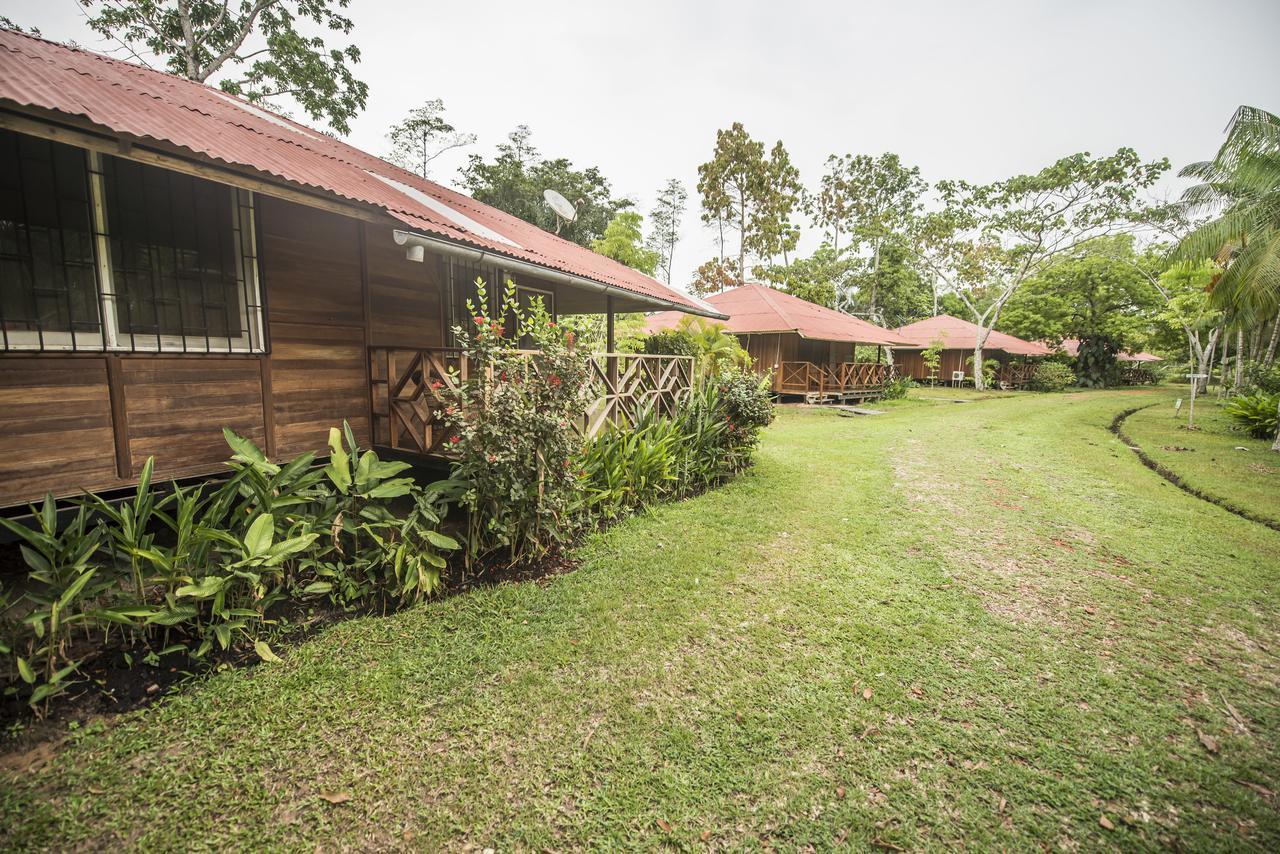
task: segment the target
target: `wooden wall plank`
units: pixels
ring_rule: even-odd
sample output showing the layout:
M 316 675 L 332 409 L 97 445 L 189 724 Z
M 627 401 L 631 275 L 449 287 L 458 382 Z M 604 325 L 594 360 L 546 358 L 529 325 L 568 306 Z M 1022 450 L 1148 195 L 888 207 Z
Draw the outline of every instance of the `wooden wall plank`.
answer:
M 225 359 L 204 356 L 187 360 L 138 358 L 121 359 L 121 367 L 132 466 L 131 477 L 136 478 L 149 455 L 156 457 L 155 470 L 159 476 L 198 470 L 218 471 L 230 454 L 221 431 L 225 426 L 263 446 L 264 442 L 262 384 L 259 360 Z
M 322 451 L 327 445 L 328 429 L 348 420 L 361 443 L 369 442 L 369 397 L 363 329 L 356 327 L 319 327 L 296 324 L 274 323 L 272 327 L 272 390 L 277 454 L 286 457 L 309 451 Z
M 270 321 L 323 324 L 360 325 L 364 323 L 364 301 L 360 285 L 359 221 L 276 199 L 260 197 L 259 202 L 268 317 Z
M 0 358 L 0 507 L 36 499 L 48 490 L 60 495 L 77 493 L 82 489 L 99 489 L 117 480 L 115 446 L 105 358 L 53 358 Z
M 429 254 L 423 263 L 407 261 L 403 247 L 395 246 L 390 229 L 370 227 L 366 229 L 368 276 L 371 320 L 369 341 L 371 346 L 389 346 L 413 348 L 442 346 L 445 338 L 442 320 L 442 290 L 441 267 L 436 256 Z

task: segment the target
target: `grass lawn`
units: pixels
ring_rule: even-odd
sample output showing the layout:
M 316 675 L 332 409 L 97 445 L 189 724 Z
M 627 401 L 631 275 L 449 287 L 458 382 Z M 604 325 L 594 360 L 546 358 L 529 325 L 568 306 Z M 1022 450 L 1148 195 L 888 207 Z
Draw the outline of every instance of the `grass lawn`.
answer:
M 1271 441 L 1254 439 L 1233 429 L 1233 424 L 1215 398 L 1197 399 L 1195 431 L 1186 430 L 1188 388 L 1166 389 L 1154 405 L 1133 414 L 1125 422 L 1123 430 L 1147 455 L 1191 486 L 1263 518 L 1280 521 L 1280 455 L 1270 452 Z M 1174 417 L 1174 401 L 1180 397 L 1184 402 L 1180 416 Z
M 1174 846 L 1219 850 L 1280 847 L 1280 606 L 1280 535 L 1188 495 L 1152 473 L 1106 429 L 1117 411 L 1167 398 L 1165 391 L 1000 396 L 958 405 L 911 400 L 880 416 L 853 418 L 791 407 L 768 432 L 757 470 L 713 494 L 655 510 L 592 539 L 581 550 L 582 569 L 554 580 L 482 590 L 396 615 L 349 621 L 285 653 L 283 664 L 220 674 L 147 711 L 79 730 L 38 769 L 0 771 L 0 837 L 13 847 L 175 848 L 354 847 L 542 849 L 835 847 L 1023 849 Z

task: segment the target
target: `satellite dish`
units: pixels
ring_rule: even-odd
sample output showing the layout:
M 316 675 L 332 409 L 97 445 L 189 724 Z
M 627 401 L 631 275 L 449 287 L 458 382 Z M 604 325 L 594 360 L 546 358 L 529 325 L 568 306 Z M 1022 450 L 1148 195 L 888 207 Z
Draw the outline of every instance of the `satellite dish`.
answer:
M 548 188 L 543 191 L 544 200 L 557 216 L 556 234 L 558 234 L 562 224 L 561 220 L 571 223 L 576 219 L 577 213 L 575 207 L 561 194 L 555 190 Z

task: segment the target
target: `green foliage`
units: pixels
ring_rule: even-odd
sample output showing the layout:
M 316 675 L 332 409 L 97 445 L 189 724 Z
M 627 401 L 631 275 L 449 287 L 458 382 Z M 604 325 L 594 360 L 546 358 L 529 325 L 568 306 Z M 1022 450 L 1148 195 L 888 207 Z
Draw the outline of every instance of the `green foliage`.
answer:
M 990 358 L 985 358 L 982 362 L 982 374 L 981 378 L 982 382 L 981 388 L 990 388 L 994 385 L 1000 366 L 999 362 Z M 969 370 L 970 375 L 972 375 L 975 361 L 973 355 L 966 358 L 965 363 Z
M 1252 388 L 1265 394 L 1280 394 L 1280 362 L 1274 362 L 1268 366 L 1261 363 L 1254 363 L 1246 366 L 1247 385 Z
M 679 240 L 681 227 L 687 207 L 688 193 L 679 179 L 671 178 L 663 186 L 649 215 L 652 230 L 646 245 L 658 255 L 657 269 L 664 281 L 670 284 L 672 280 L 672 271 L 675 247 Z
M 204 83 L 216 77 L 222 90 L 265 104 L 283 95 L 297 102 L 313 119 L 327 121 L 338 133 L 350 133 L 349 121 L 365 107 L 369 86 L 355 78 L 350 68 L 361 60 L 360 50 L 352 45 L 339 49 L 328 48 L 321 37 L 303 35 L 300 24 L 331 33 L 349 34 L 354 24 L 339 11 L 349 6 L 349 0 L 287 0 L 283 2 L 196 0 L 173 2 L 166 0 L 82 0 L 89 27 L 107 39 L 121 43 L 135 55 L 152 54 L 160 59 L 168 72 Z M 242 48 L 250 41 L 261 43 L 262 47 L 247 51 Z
M 1255 394 L 1238 396 L 1231 399 L 1224 408 L 1224 412 L 1235 422 L 1238 428 L 1255 438 L 1268 439 L 1276 436 L 1280 417 L 1280 393 L 1268 394 L 1260 392 Z
M 945 348 L 945 341 L 940 337 L 934 339 L 927 348 L 922 351 L 922 359 L 925 366 L 931 376 L 936 376 L 938 370 L 940 365 L 942 352 Z
M 1027 280 L 1011 298 L 1002 313 L 999 328 L 1007 333 L 1029 340 L 1084 339 L 1102 337 L 1114 342 L 1122 349 L 1140 349 L 1145 343 L 1153 316 L 1163 301 L 1143 269 L 1152 260 L 1135 252 L 1132 235 L 1121 235 L 1088 240 L 1073 251 L 1056 258 L 1039 274 Z
M 885 381 L 881 386 L 881 391 L 880 395 L 882 400 L 892 400 L 904 398 L 912 387 L 916 386 L 913 380 L 910 376 L 904 375 L 897 375 Z
M 702 349 L 699 343 L 692 334 L 684 330 L 677 329 L 653 333 L 643 340 L 643 353 L 653 355 L 668 355 L 698 357 L 702 354 Z
M 499 316 L 515 320 L 518 339 L 529 337 L 536 352 L 530 356 L 515 352 L 504 336 L 504 323 L 468 302 L 473 321 L 469 328 L 455 327 L 456 341 L 472 367 L 468 379 L 455 382 L 456 391 L 450 393 L 441 415 L 454 432 L 451 442 L 451 478 L 459 492 L 459 504 L 468 512 L 466 543 L 468 564 L 504 549 L 510 564 L 532 561 L 573 539 L 584 523 L 576 467 L 582 443 L 572 424 L 586 410 L 589 367 L 585 354 L 569 346 L 564 331 L 553 322 L 538 299 L 526 310 L 519 307 L 514 282 L 508 282 Z M 480 305 L 487 305 L 484 282 L 476 281 Z
M 610 183 L 595 166 L 578 170 L 565 158 L 547 160 L 528 142 L 532 131 L 522 124 L 508 135 L 508 142 L 498 146 L 498 153 L 491 162 L 478 155 L 471 155 L 460 176 L 462 186 L 476 200 L 493 206 L 547 231 L 558 233 L 561 237 L 589 248 L 593 241 L 601 238 L 610 222 L 618 212 L 633 205 L 629 199 L 612 197 Z M 548 188 L 556 190 L 577 207 L 577 218 L 571 223 L 558 222 L 556 215 L 545 203 L 542 192 Z
M 33 528 L 0 518 L 0 524 L 20 539 L 29 579 L 21 601 L 6 600 L 0 611 L 0 651 L 15 669 L 8 692 L 17 692 L 19 681 L 33 686 L 27 700 L 36 708 L 66 687 L 80 663 L 70 656 L 70 630 L 100 646 L 114 630 L 147 645 L 160 641 L 167 652 L 186 648 L 196 659 L 243 642 L 252 643 L 266 661 L 275 658 L 262 635 L 274 621 L 270 609 L 287 599 L 326 595 L 339 604 L 394 598 L 403 603 L 419 600 L 439 588 L 445 553 L 459 545 L 441 532 L 437 497 L 400 475 L 407 465 L 382 461 L 371 451 L 360 451 L 348 424 L 330 432 L 330 461 L 322 471 L 307 453 L 281 466 L 271 462 L 253 442 L 226 429 L 232 475 L 220 485 L 173 486 L 163 495 L 152 486 L 153 460 L 148 458 L 133 496 L 114 505 L 92 494 L 73 504 L 74 514 L 60 527 L 58 508 L 51 496 L 32 510 Z M 390 510 L 393 500 L 412 504 L 402 517 Z
M 1117 342 L 1104 336 L 1099 335 L 1082 338 L 1079 343 L 1075 364 L 1075 372 L 1079 385 L 1086 387 L 1101 388 L 1120 384 L 1120 368 L 1116 356 L 1121 351 Z
M 766 157 L 764 142 L 753 140 L 740 121 L 729 128 L 718 130 L 712 159 L 698 167 L 699 180 L 696 188 L 701 196 L 702 220 L 709 225 L 715 225 L 719 233 L 719 266 L 724 267 L 726 229 L 737 232 L 739 239 L 736 265 L 733 270 L 739 281 L 747 268 L 747 257 L 757 257 L 769 261 L 779 254 L 784 258 L 797 246 L 800 230 L 790 219 L 800 202 L 801 186 L 798 173 L 780 140 Z
M 659 253 L 644 244 L 641 226 L 642 216 L 636 211 L 619 211 L 608 224 L 602 238 L 592 241 L 591 247 L 594 251 L 653 277 L 660 259 Z
M 582 466 L 583 480 L 592 514 L 600 521 L 610 522 L 633 510 L 658 501 L 694 494 L 712 487 L 750 465 L 761 429 L 772 421 L 773 413 L 767 386 L 757 375 L 731 368 L 693 392 L 672 417 L 648 410 L 630 427 L 611 425 L 585 447 Z
M 1070 367 L 1060 362 L 1050 360 L 1046 360 L 1037 365 L 1031 375 L 1029 386 L 1031 390 L 1043 392 L 1059 392 L 1076 384 L 1077 379 Z
M 733 367 L 746 368 L 751 367 L 751 358 L 736 336 L 728 331 L 722 324 L 693 317 L 683 317 L 676 329 L 649 336 L 644 343 L 643 352 L 656 355 L 690 355 L 695 357 L 695 378 L 718 375 L 722 371 Z
M 1194 163 L 1182 169 L 1181 176 L 1199 179 L 1200 183 L 1184 191 L 1182 205 L 1189 215 L 1209 210 L 1217 216 L 1192 231 L 1176 248 L 1173 258 L 1191 263 L 1213 258 L 1224 262 L 1225 268 L 1213 289 L 1214 305 L 1253 315 L 1270 315 L 1280 306 L 1280 117 L 1256 107 L 1241 106 L 1231 120 L 1225 141 L 1212 161 Z

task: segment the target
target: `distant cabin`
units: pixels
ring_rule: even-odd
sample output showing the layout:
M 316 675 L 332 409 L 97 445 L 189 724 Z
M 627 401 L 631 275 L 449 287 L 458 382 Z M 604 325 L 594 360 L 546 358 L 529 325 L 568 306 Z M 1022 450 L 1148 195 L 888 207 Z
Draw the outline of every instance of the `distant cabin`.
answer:
M 918 381 L 950 382 L 956 379 L 972 381 L 974 348 L 981 331 L 977 325 L 953 316 L 944 314 L 899 327 L 895 332 L 909 342 L 909 346 L 894 351 L 895 361 L 902 373 Z M 1042 344 L 1028 341 L 993 330 L 983 345 L 983 358 L 998 363 L 997 382 L 1004 386 L 1017 387 L 1027 384 L 1031 367 L 1028 358 L 1052 355 L 1053 350 Z M 939 365 L 933 377 L 924 360 L 924 351 L 938 343 L 942 346 Z
M 829 399 L 862 399 L 876 396 L 884 382 L 893 377 L 894 366 L 883 348 L 911 343 L 895 333 L 849 315 L 807 301 L 760 283 L 749 283 L 708 296 L 704 302 L 728 317 L 722 325 L 737 337 L 751 357 L 755 370 L 772 376 L 772 389 L 776 394 L 805 396 L 808 400 Z M 686 313 L 668 310 L 648 318 L 645 329 L 650 333 L 678 328 Z M 876 360 L 857 362 L 856 346 L 876 347 Z

